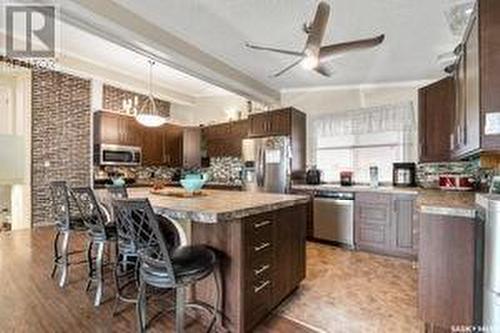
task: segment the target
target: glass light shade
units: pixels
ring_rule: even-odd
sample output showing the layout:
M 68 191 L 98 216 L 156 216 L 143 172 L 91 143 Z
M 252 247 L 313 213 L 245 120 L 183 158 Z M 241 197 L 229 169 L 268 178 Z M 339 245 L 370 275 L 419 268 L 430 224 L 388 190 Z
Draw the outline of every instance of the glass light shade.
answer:
M 135 117 L 138 122 L 144 126 L 149 127 L 158 127 L 163 125 L 166 123 L 166 119 L 164 117 L 157 115 L 152 114 L 148 114 L 142 113 L 144 114 L 137 114 Z
M 26 149 L 25 141 L 23 136 L 11 135 L 0 135 L 0 184 L 23 184 L 25 181 Z
M 316 57 L 312 55 L 308 55 L 302 60 L 301 64 L 304 69 L 311 70 L 315 68 L 319 65 L 319 59 Z

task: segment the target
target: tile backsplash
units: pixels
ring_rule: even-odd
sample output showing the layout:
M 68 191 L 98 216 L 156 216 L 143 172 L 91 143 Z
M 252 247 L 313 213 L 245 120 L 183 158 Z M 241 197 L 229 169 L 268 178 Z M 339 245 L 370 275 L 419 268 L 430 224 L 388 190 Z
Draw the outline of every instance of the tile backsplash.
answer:
M 448 174 L 467 175 L 475 179 L 476 186 L 480 189 L 487 188 L 492 174 L 494 173 L 493 169 L 480 167 L 480 159 L 475 159 L 475 160 L 459 162 L 422 163 L 418 164 L 416 176 L 418 185 L 425 188 L 439 188 L 439 176 L 441 175 Z
M 171 180 L 174 174 L 180 169 L 161 166 L 119 167 L 111 167 L 95 167 L 94 172 L 94 179 L 107 178 L 110 173 L 121 173 L 125 178 L 142 179 L 148 179 L 153 178 L 167 180 Z M 188 170 L 191 171 L 206 172 L 211 182 L 241 184 L 241 173 L 243 166 L 241 159 L 234 157 L 212 157 L 210 160 L 210 165 L 208 168 L 204 168 L 197 170 Z
M 243 163 L 240 158 L 234 157 L 212 157 L 210 160 L 210 167 L 203 170 L 208 174 L 210 180 L 215 182 L 226 183 L 241 183 L 241 172 L 243 168 Z

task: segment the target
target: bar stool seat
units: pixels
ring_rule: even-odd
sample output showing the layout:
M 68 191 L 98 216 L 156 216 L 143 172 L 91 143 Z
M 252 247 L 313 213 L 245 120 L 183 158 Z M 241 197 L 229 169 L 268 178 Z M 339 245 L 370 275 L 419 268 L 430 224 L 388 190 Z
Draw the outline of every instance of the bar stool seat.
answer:
M 205 311 L 211 318 L 207 328 L 208 333 L 218 325 L 223 328 L 222 314 L 221 310 L 223 297 L 222 278 L 219 259 L 216 250 L 204 245 L 181 246 L 173 247 L 167 242 L 165 232 L 162 228 L 158 217 L 154 212 L 148 199 L 118 199 L 113 202 L 113 209 L 116 214 L 119 236 L 134 242 L 139 253 L 139 288 L 136 306 L 139 332 L 144 332 L 147 327 L 147 287 L 151 286 L 159 289 L 175 291 L 175 332 L 180 333 L 184 331 L 184 312 L 187 307 Z M 194 298 L 186 300 L 186 289 L 205 279 L 212 275 L 215 289 L 213 294 L 214 300 L 212 305 Z
M 70 203 L 69 189 L 65 181 L 54 181 L 49 184 L 53 212 L 53 216 L 56 232 L 53 243 L 54 250 L 52 271 L 50 276 L 54 278 L 57 272 L 60 271 L 59 285 L 62 289 L 67 281 L 70 266 L 86 263 L 86 261 L 69 260 L 70 258 L 83 252 L 82 250 L 70 251 L 70 239 L 73 234 L 77 234 L 81 232 L 88 232 L 83 217 L 75 211 L 73 203 Z
M 116 225 L 111 223 L 103 226 L 102 230 L 94 230 L 90 229 L 89 232 L 94 241 L 116 241 L 117 239 L 117 232 Z
M 70 217 L 69 221 L 70 221 L 68 225 L 64 223 L 62 223 L 56 222 L 56 228 L 61 231 L 71 230 L 72 231 L 86 231 L 87 227 L 85 226 L 83 218 L 76 216 L 74 217 Z
M 185 284 L 194 281 L 200 280 L 211 274 L 215 268 L 217 260 L 216 254 L 209 247 L 201 245 L 184 246 L 174 249 L 171 255 L 171 261 L 174 271 L 177 284 Z M 154 260 L 151 260 L 146 253 L 144 264 L 140 268 L 141 277 L 145 283 L 152 285 L 159 288 L 167 288 L 172 286 L 172 279 L 165 267 Z

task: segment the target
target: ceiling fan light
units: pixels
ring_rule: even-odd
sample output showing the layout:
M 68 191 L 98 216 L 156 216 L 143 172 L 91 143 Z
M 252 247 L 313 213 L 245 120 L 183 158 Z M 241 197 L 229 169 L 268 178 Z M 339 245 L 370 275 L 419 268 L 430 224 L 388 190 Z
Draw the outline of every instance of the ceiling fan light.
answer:
M 166 119 L 163 117 L 158 115 L 150 114 L 139 114 L 134 118 L 142 125 L 148 127 L 158 127 L 163 125 L 166 123 Z
M 319 60 L 317 57 L 313 56 L 307 56 L 302 60 L 301 64 L 303 68 L 307 70 L 311 70 L 315 68 L 319 65 Z

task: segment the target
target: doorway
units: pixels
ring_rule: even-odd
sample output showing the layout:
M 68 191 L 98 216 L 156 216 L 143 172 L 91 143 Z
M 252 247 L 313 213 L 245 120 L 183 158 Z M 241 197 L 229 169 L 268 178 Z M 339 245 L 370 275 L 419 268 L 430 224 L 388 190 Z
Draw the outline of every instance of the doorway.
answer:
M 23 67 L 17 66 L 4 62 L 0 62 L 0 159 L 3 163 L 0 163 L 0 231 L 26 229 L 31 227 L 31 155 L 30 151 L 31 145 L 31 70 Z

